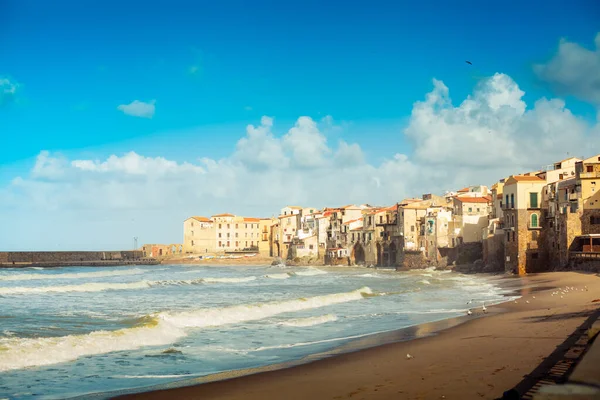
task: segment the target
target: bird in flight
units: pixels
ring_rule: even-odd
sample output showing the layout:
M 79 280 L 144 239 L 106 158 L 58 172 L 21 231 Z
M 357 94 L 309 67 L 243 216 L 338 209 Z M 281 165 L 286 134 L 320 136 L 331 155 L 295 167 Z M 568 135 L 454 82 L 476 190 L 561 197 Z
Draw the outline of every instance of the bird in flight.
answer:
M 468 64 L 471 65 L 473 64 L 469 61 L 464 61 Z

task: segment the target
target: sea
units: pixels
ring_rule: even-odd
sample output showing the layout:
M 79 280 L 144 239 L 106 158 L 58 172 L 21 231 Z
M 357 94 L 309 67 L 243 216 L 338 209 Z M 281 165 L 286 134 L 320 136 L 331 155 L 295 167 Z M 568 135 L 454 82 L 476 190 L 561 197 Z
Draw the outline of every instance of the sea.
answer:
M 160 265 L 102 268 L 85 267 L 0 269 L 0 399 L 59 399 L 99 393 L 109 397 L 111 391 L 135 389 L 212 375 L 221 372 L 257 368 L 304 359 L 308 356 L 328 352 L 359 339 L 421 324 L 465 315 L 467 310 L 511 300 L 514 294 L 491 278 L 430 269 L 406 272 L 367 268 L 340 268 L 292 267 Z

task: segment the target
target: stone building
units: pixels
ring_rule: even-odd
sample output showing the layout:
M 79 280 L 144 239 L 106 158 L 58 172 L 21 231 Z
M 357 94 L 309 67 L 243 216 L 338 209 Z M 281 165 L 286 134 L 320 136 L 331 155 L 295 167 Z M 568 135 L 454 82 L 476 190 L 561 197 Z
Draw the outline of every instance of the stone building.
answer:
M 203 253 L 211 253 L 216 251 L 216 236 L 214 228 L 214 222 L 209 218 L 201 216 L 195 216 L 189 218 L 184 221 L 184 231 L 183 252 L 196 254 Z
M 482 242 L 484 231 L 487 228 L 492 207 L 491 196 L 464 196 L 458 196 L 454 197 L 454 202 L 453 207 L 456 220 L 459 224 L 461 230 L 460 241 L 465 243 Z
M 271 257 L 275 256 L 274 252 L 272 234 L 273 236 L 273 227 L 277 225 L 278 221 L 276 218 L 263 218 L 259 220 L 259 224 L 260 238 L 258 246 L 258 251 L 261 256 L 267 257 Z
M 580 194 L 581 202 L 581 224 L 582 234 L 596 234 L 600 233 L 600 154 L 594 156 L 578 162 L 576 168 L 577 190 Z
M 184 221 L 184 238 L 183 249 L 185 253 L 198 254 L 246 250 L 249 251 L 258 251 L 260 236 L 260 219 L 237 216 L 229 213 L 213 215 L 211 218 L 201 217 L 190 217 Z
M 540 271 L 543 266 L 539 259 L 540 230 L 542 225 L 541 216 L 541 209 L 542 191 L 547 182 L 534 174 L 529 173 L 521 175 L 510 176 L 505 182 L 503 190 L 504 198 L 504 225 L 505 237 L 504 252 L 505 260 L 504 264 L 505 270 L 521 274 Z

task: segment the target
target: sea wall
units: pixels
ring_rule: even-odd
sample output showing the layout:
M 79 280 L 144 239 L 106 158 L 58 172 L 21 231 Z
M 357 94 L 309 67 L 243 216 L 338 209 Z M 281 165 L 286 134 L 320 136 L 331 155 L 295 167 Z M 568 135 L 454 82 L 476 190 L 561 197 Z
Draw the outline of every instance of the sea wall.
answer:
M 143 258 L 143 251 L 85 251 L 31 252 L 0 252 L 0 263 L 50 263 L 73 262 L 91 262 L 104 260 L 125 261 L 134 260 Z

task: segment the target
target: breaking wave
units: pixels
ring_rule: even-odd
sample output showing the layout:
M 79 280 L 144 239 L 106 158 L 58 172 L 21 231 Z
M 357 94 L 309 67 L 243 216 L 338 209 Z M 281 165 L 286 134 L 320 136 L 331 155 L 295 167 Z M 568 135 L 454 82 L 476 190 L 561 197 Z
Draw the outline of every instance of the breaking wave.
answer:
M 275 279 L 286 279 L 290 278 L 290 274 L 286 273 L 280 273 L 278 274 L 271 274 L 265 275 L 266 278 Z
M 323 324 L 329 322 L 337 321 L 337 316 L 333 314 L 329 314 L 325 315 L 304 318 L 292 319 L 288 320 L 280 323 L 280 325 L 296 327 L 305 327 L 318 325 Z
M 89 278 L 133 275 L 144 273 L 146 271 L 139 269 L 130 269 L 132 270 L 114 271 L 109 271 L 87 272 L 75 273 L 53 274 L 39 274 L 41 273 L 30 274 L 0 275 L 0 281 L 38 280 L 67 279 Z
M 304 276 L 311 276 L 318 275 L 327 274 L 327 272 L 316 268 L 310 268 L 304 271 L 298 271 L 294 272 L 295 275 Z
M 127 283 L 93 282 L 76 285 L 49 286 L 35 287 L 0 287 L 0 295 L 36 294 L 53 293 L 78 292 L 97 292 L 113 290 L 122 290 L 141 289 L 159 286 L 180 285 L 188 285 L 222 283 L 241 283 L 256 280 L 255 276 L 240 278 L 202 278 L 191 280 L 176 280 L 150 281 L 146 280 Z
M 372 294 L 372 289 L 364 287 L 353 291 L 283 301 L 246 305 L 200 309 L 186 312 L 161 312 L 137 319 L 138 326 L 112 331 L 97 331 L 82 335 L 73 335 L 58 337 L 30 338 L 0 338 L 0 372 L 28 367 L 49 365 L 74 360 L 80 357 L 119 351 L 134 350 L 142 347 L 166 345 L 186 336 L 189 328 L 199 329 L 262 319 L 285 313 L 313 309 L 346 302 L 361 300 L 366 295 Z

